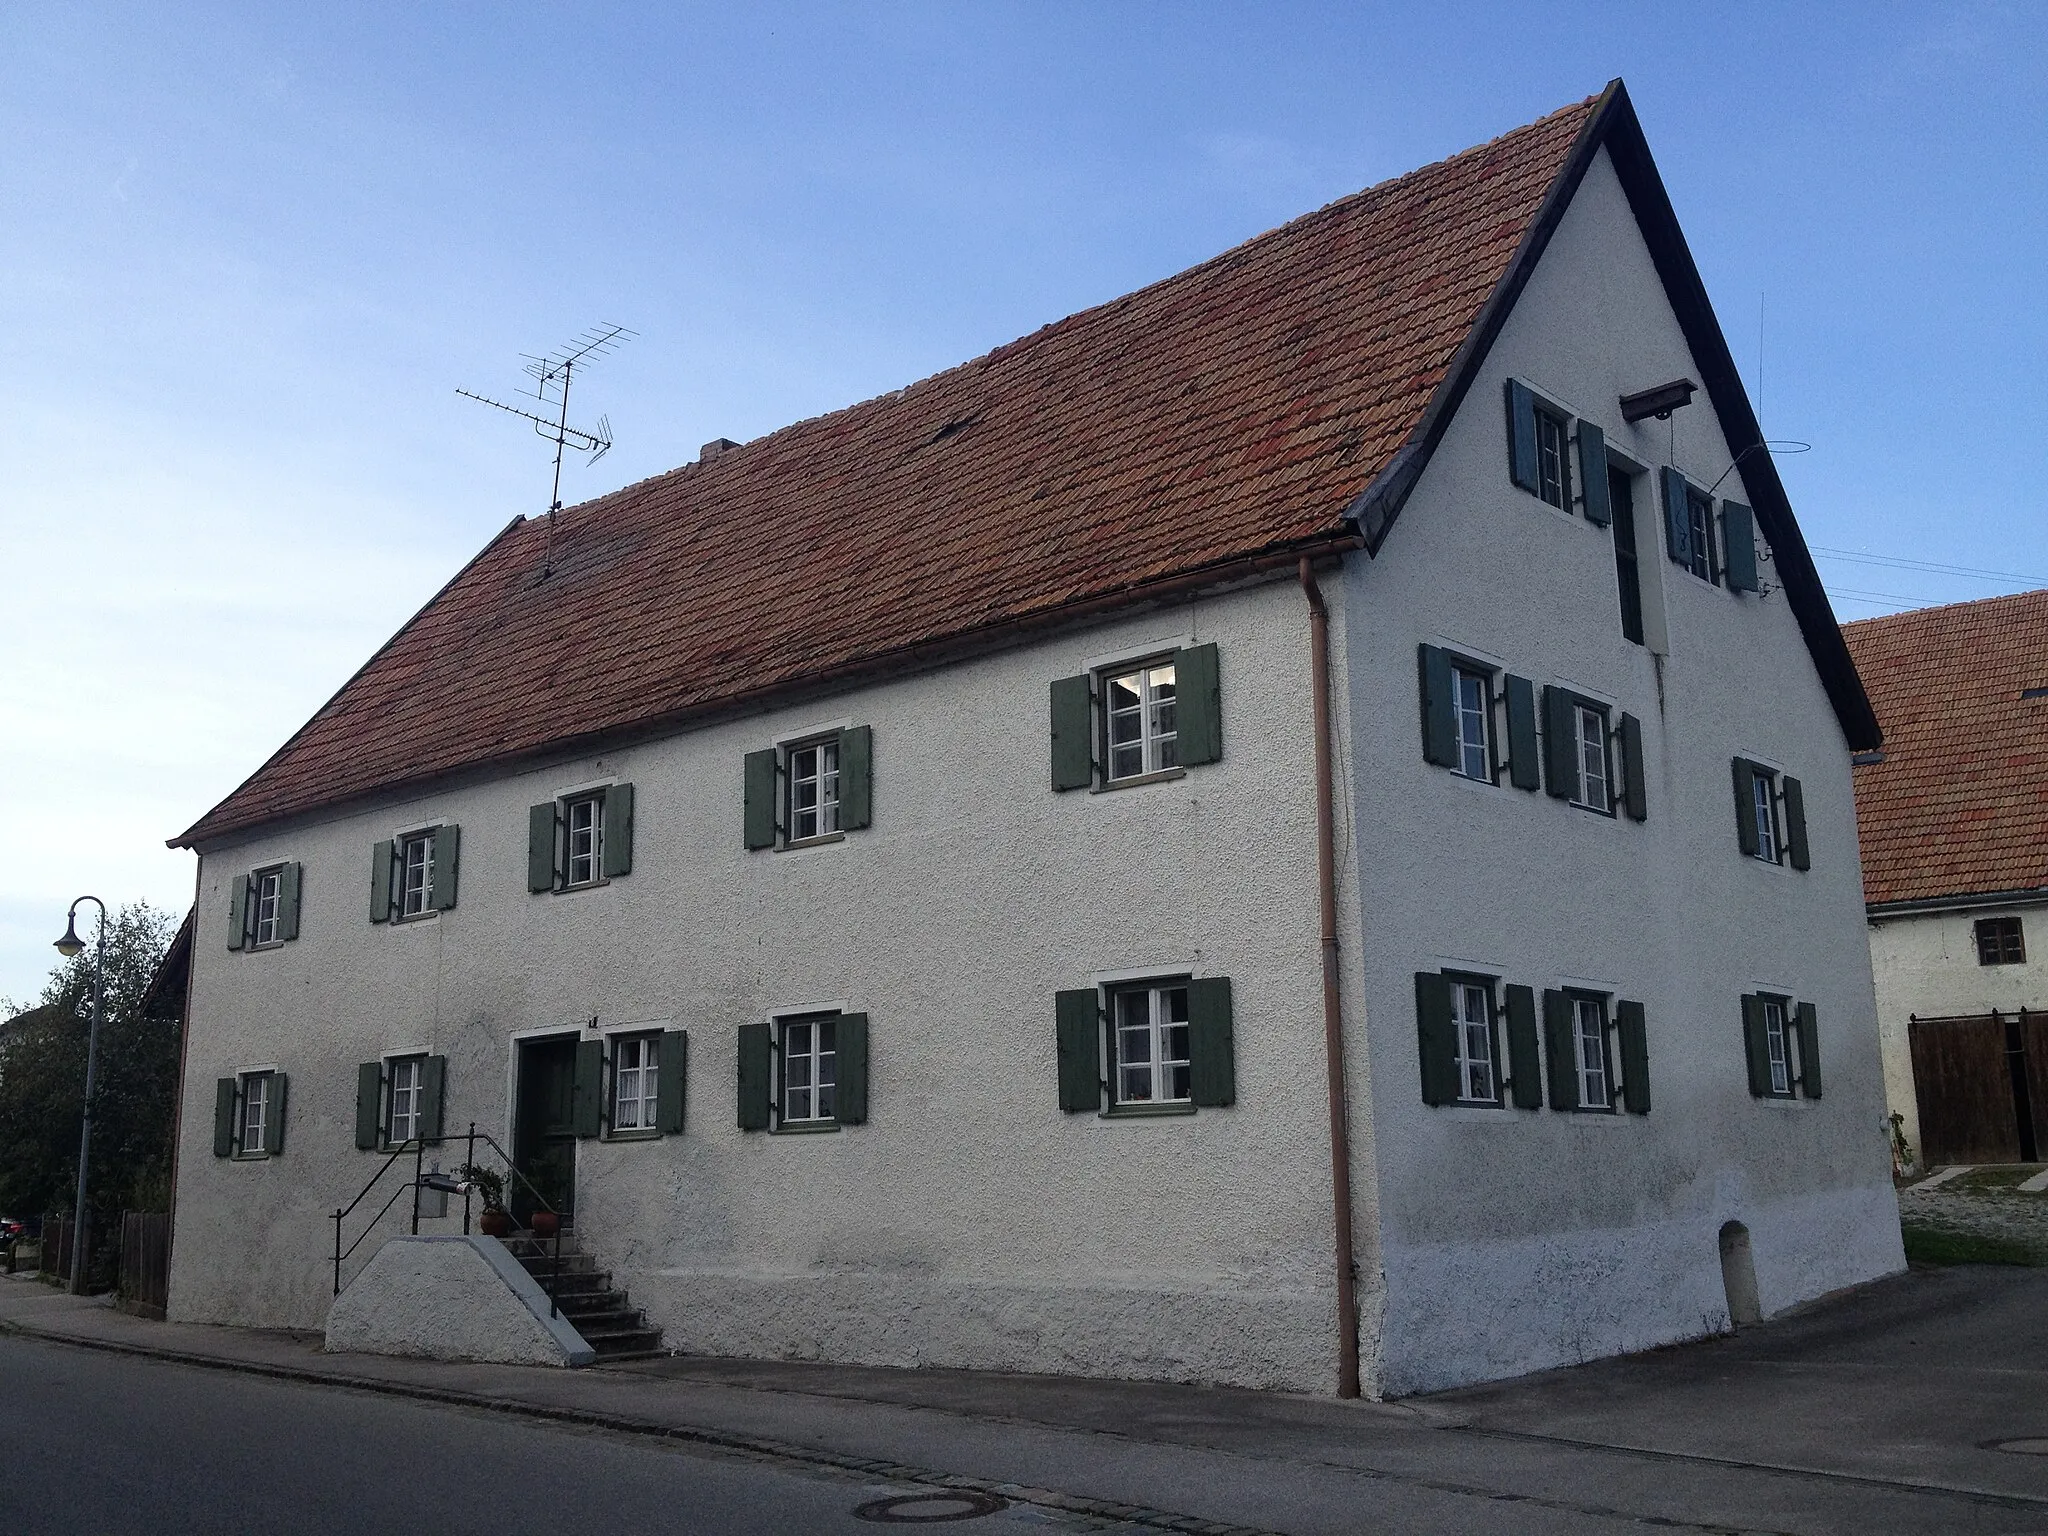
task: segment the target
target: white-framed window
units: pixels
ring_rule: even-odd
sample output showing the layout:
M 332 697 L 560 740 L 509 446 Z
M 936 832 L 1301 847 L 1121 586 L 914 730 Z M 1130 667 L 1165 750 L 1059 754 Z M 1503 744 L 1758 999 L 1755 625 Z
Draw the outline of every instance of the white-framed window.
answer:
M 601 878 L 603 863 L 605 794 L 599 793 L 573 796 L 564 802 L 566 830 L 565 888 L 594 884 Z
M 1494 758 L 1491 737 L 1492 707 L 1492 679 L 1489 673 L 1467 666 L 1454 664 L 1452 668 L 1453 698 L 1453 719 L 1458 772 L 1469 778 L 1490 783 L 1494 781 Z
M 1567 450 L 1568 429 L 1565 418 L 1539 403 L 1535 409 L 1537 493 L 1542 500 L 1562 510 L 1569 510 L 1571 499 Z
M 240 1113 L 236 1141 L 237 1155 L 248 1157 L 267 1155 L 268 1141 L 272 1111 L 273 1073 L 262 1071 L 242 1075 L 240 1086 Z
M 1791 1097 L 1793 1069 L 1787 1017 L 1788 1005 L 1784 999 L 1765 995 L 1761 1000 L 1771 1095 Z
M 1500 1102 L 1497 1072 L 1493 986 L 1486 978 L 1451 976 L 1450 981 L 1452 1019 L 1456 1037 L 1458 1096 L 1461 1102 L 1493 1104 Z
M 780 1094 L 780 1118 L 784 1125 L 833 1121 L 835 1117 L 837 1018 L 829 1014 L 779 1020 Z
M 280 918 L 283 877 L 282 865 L 258 871 L 251 876 L 250 900 L 254 914 L 251 929 L 253 945 L 259 947 L 280 943 Z
M 1572 706 L 1576 785 L 1570 802 L 1574 805 L 1603 814 L 1613 814 L 1615 793 L 1609 745 L 1606 709 L 1580 701 Z
M 1776 811 L 1776 774 L 1769 770 L 1753 766 L 1751 772 L 1751 802 L 1750 811 L 1755 829 L 1756 850 L 1754 857 L 1774 864 L 1780 862 L 1781 850 Z
M 1686 493 L 1686 508 L 1689 527 L 1690 557 L 1687 566 L 1691 573 L 1708 582 L 1719 584 L 1720 574 L 1712 499 L 1704 493 L 1688 486 Z
M 400 916 L 407 918 L 419 916 L 433 910 L 434 878 L 434 835 L 430 832 L 421 832 L 404 837 L 399 843 L 400 889 Z
M 1169 770 L 1179 766 L 1176 729 L 1176 668 L 1172 661 L 1154 662 L 1103 674 L 1104 721 L 1107 739 L 1108 779 L 1112 782 Z
M 1608 1005 L 1605 997 L 1583 994 L 1571 994 L 1574 1048 L 1579 1087 L 1579 1107 L 1585 1109 L 1611 1109 L 1613 1104 L 1613 1086 L 1608 1053 Z
M 614 1132 L 654 1131 L 658 1128 L 659 1035 L 651 1034 L 615 1036 L 612 1049 L 613 1055 L 611 1126 Z
M 836 734 L 791 746 L 786 753 L 786 780 L 788 800 L 786 815 L 787 841 L 793 843 L 835 834 L 840 830 L 840 737 Z
M 1187 982 L 1179 980 L 1119 986 L 1110 991 L 1113 1048 L 1115 1057 L 1113 1078 L 1115 1104 L 1175 1104 L 1192 1102 L 1192 1079 Z
M 401 1146 L 414 1140 L 420 1136 L 424 1094 L 425 1058 L 420 1055 L 390 1059 L 387 1067 L 386 1106 L 386 1141 L 391 1146 Z

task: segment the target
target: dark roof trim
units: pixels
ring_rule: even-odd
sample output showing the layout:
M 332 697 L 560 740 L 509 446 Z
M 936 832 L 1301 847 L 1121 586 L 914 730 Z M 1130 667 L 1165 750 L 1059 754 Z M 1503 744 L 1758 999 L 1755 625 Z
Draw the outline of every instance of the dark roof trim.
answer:
M 1409 439 L 1347 512 L 1364 532 L 1369 553 L 1376 555 L 1471 385 L 1600 147 L 1606 148 L 1677 317 L 1773 555 L 1774 566 L 1851 750 L 1875 750 L 1883 735 L 1797 524 L 1723 334 L 1623 83 L 1617 77 L 1605 89 L 1537 216 Z
M 184 832 L 166 842 L 173 849 L 194 847 L 193 834 L 224 805 L 296 744 L 311 723 L 333 704 L 417 623 L 515 528 L 525 522 L 524 514 L 512 518 L 501 530 L 454 573 L 409 619 L 366 659 L 300 727 L 232 792 Z
M 195 930 L 196 906 L 187 913 L 143 993 L 138 1012 L 147 1015 L 171 1009 L 182 1019 L 186 1013 L 187 989 Z
M 207 849 L 234 842 L 243 834 L 288 823 L 329 820 L 369 805 L 425 792 L 431 787 L 474 782 L 547 762 L 650 741 L 837 691 L 986 655 L 1108 616 L 1250 587 L 1296 573 L 1303 556 L 1322 563 L 1361 549 L 1365 541 L 1355 533 L 1347 531 L 1308 539 L 1077 602 L 1059 604 L 996 625 L 903 648 L 783 684 L 619 728 L 551 741 L 533 751 L 493 758 L 417 779 L 387 781 L 358 796 L 233 825 L 204 838 L 205 848 L 187 831 L 169 846 Z
M 2048 904 L 2048 886 L 1984 893 L 1962 893 L 1926 898 L 1917 898 L 1867 904 L 1866 913 L 1871 918 L 1912 916 L 1999 906 Z

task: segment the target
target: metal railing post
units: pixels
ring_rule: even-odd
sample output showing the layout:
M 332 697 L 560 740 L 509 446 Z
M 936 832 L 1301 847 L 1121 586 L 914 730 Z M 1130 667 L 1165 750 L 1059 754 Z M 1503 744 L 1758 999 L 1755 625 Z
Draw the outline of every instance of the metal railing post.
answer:
M 560 1222 L 558 1217 L 553 1238 L 553 1252 L 550 1294 L 550 1318 L 558 1317 L 561 1237 Z
M 338 1297 L 341 1287 L 340 1279 L 341 1275 L 342 1255 L 341 1241 L 344 1212 L 338 1208 L 334 1216 L 335 1231 L 334 1252 L 334 1268 L 333 1291 Z
M 415 1175 L 412 1186 L 413 1190 L 411 1235 L 417 1236 L 419 1232 L 421 1179 L 425 1143 L 423 1137 L 416 1137 L 414 1141 L 415 1151 Z
M 468 1127 L 467 1144 L 463 1179 L 464 1189 L 463 1193 L 464 1199 L 463 1232 L 465 1236 L 471 1233 L 471 1200 L 468 1170 L 474 1167 L 475 1157 L 475 1122 L 470 1122 Z

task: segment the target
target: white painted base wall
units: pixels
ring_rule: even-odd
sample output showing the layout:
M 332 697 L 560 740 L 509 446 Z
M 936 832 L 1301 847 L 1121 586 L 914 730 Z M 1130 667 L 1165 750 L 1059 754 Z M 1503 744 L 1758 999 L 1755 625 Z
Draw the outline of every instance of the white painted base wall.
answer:
M 327 1317 L 325 1347 L 328 1352 L 365 1353 L 461 1361 L 558 1366 L 590 1364 L 595 1353 L 564 1316 L 550 1316 L 548 1297 L 496 1238 L 485 1236 L 410 1236 L 390 1239 L 334 1301 Z

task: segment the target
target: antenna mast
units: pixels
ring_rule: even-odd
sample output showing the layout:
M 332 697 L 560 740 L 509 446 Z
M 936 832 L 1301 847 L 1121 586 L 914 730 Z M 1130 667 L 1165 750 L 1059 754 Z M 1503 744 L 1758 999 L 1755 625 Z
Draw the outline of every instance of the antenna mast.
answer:
M 608 416 L 600 415 L 594 431 L 573 427 L 567 421 L 570 390 L 575 374 L 638 334 L 619 325 L 604 324 L 591 328 L 546 356 L 526 355 L 525 372 L 537 382 L 534 390 L 520 392 L 552 409 L 552 418 L 457 387 L 458 394 L 528 420 L 539 436 L 554 443 L 553 482 L 548 514 L 547 550 L 542 576 L 551 570 L 555 526 L 561 506 L 560 485 L 564 450 L 572 446 L 590 455 L 586 465 L 593 464 L 613 446 Z

